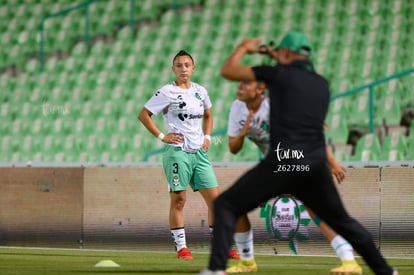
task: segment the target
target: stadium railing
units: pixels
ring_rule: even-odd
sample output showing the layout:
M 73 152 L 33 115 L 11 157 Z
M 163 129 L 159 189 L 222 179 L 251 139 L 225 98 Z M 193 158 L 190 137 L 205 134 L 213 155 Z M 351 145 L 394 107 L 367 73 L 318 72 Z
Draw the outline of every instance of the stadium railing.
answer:
M 331 97 L 331 101 L 358 93 L 368 89 L 369 93 L 369 110 L 368 108 L 369 114 L 368 112 L 369 118 L 369 133 L 373 133 L 374 131 L 374 87 L 394 79 L 400 78 L 404 76 L 408 75 L 414 72 L 414 68 L 411 68 L 406 70 L 372 82 L 355 88 L 347 91 L 343 93 L 338 94 Z

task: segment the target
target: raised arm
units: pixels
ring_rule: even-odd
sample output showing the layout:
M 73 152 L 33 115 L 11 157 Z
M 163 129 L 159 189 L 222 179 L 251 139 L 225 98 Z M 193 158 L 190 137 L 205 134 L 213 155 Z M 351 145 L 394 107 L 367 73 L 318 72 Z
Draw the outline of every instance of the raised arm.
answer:
M 244 143 L 244 139 L 245 137 L 248 133 L 250 126 L 251 121 L 253 117 L 253 111 L 251 111 L 246 119 L 246 120 L 244 125 L 237 136 L 233 137 L 232 136 L 228 136 L 228 143 L 229 149 L 232 154 L 237 154 L 242 148 Z
M 229 80 L 240 81 L 250 81 L 255 80 L 255 76 L 250 66 L 245 66 L 240 64 L 242 59 L 245 54 L 258 53 L 258 45 L 262 39 L 255 38 L 253 39 L 245 39 L 237 46 L 233 52 L 228 58 L 222 67 L 221 72 L 221 76 Z

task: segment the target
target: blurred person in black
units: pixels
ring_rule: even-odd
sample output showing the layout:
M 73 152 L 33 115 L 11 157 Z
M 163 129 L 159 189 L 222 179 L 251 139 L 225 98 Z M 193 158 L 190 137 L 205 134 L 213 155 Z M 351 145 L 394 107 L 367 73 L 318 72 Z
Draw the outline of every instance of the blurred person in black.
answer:
M 221 69 L 221 75 L 228 80 L 237 81 L 264 81 L 269 90 L 270 102 L 270 150 L 259 164 L 246 173 L 216 199 L 214 205 L 214 216 L 215 230 L 213 235 L 211 253 L 208 268 L 199 273 L 203 275 L 216 274 L 225 274 L 227 263 L 227 252 L 231 245 L 237 219 L 271 198 L 281 194 L 291 194 L 299 199 L 339 234 L 345 238 L 364 259 L 376 275 L 398 275 L 398 272 L 390 267 L 376 247 L 370 234 L 359 222 L 349 216 L 342 203 L 327 164 L 326 148 L 323 127 L 329 104 L 330 90 L 328 81 L 316 73 L 309 59 L 312 47 L 308 39 L 301 32 L 289 32 L 272 53 L 277 62 L 274 66 L 266 65 L 250 67 L 240 64 L 243 56 L 247 54 L 257 53 L 261 39 L 256 38 L 243 40 L 228 58 Z

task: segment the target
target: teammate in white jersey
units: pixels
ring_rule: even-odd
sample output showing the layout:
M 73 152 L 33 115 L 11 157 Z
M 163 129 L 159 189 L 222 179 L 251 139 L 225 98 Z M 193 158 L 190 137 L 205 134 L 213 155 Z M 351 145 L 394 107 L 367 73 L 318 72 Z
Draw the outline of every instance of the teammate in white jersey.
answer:
M 163 157 L 163 166 L 169 186 L 170 200 L 169 222 L 172 236 L 175 243 L 178 258 L 185 259 L 194 259 L 187 247 L 185 235 L 183 210 L 186 200 L 186 192 L 189 184 L 194 191 L 199 191 L 208 206 L 208 221 L 211 231 L 213 224 L 213 201 L 219 194 L 218 183 L 210 161 L 206 153 L 210 146 L 211 134 L 213 126 L 213 116 L 211 110 L 212 105 L 207 90 L 202 86 L 190 80 L 195 68 L 194 61 L 190 54 L 181 50 L 173 59 L 172 69 L 176 77 L 175 81 L 161 87 L 146 103 L 140 113 L 138 118 L 151 134 L 167 144 Z M 159 113 L 163 114 L 164 121 L 168 129 L 168 134 L 162 133 L 154 122 L 151 117 Z M 232 250 L 228 253 L 230 258 L 240 258 L 236 251 Z
M 261 152 L 265 155 L 269 147 L 269 114 L 270 110 L 269 99 L 265 94 L 266 87 L 264 82 L 256 81 L 245 81 L 238 84 L 237 98 L 232 104 L 230 111 L 228 123 L 228 143 L 231 153 L 236 154 L 243 148 L 245 136 L 257 145 Z M 314 212 L 307 208 L 307 210 L 314 221 L 320 228 L 321 231 L 328 240 L 338 256 L 341 260 L 342 264 L 338 267 L 331 270 L 331 274 L 362 274 L 362 269 L 355 260 L 352 247 L 344 238 L 339 235 L 324 222 L 319 219 Z M 235 265 L 230 267 L 225 271 L 229 273 L 254 272 L 258 269 L 254 259 L 253 246 L 253 235 L 248 218 L 242 216 L 238 221 L 236 225 L 235 242 L 242 259 Z M 335 178 L 340 182 L 345 178 L 345 169 L 334 157 L 329 149 L 327 149 L 327 155 L 328 163 Z
M 257 145 L 261 152 L 265 153 L 268 147 L 269 137 L 269 112 L 270 108 L 269 103 L 269 98 L 264 95 L 264 92 L 266 88 L 264 82 L 240 82 L 238 85 L 237 99 L 232 103 L 228 123 L 228 128 L 227 132 L 228 136 L 228 142 L 231 153 L 236 154 L 242 149 L 245 136 Z

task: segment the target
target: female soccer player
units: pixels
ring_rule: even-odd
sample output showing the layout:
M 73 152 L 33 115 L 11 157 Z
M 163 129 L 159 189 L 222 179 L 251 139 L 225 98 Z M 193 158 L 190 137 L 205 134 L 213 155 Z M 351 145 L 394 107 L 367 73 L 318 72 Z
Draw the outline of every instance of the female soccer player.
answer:
M 217 180 L 206 152 L 210 146 L 211 134 L 213 126 L 213 116 L 211 110 L 212 105 L 207 90 L 202 86 L 191 81 L 191 77 L 195 69 L 194 61 L 191 55 L 185 51 L 181 50 L 174 56 L 172 69 L 176 77 L 175 81 L 162 86 L 145 105 L 139 114 L 138 118 L 147 129 L 152 134 L 167 145 L 163 157 L 163 166 L 169 186 L 170 196 L 170 203 L 169 222 L 172 236 L 175 243 L 178 259 L 194 259 L 186 244 L 183 211 L 186 200 L 186 193 L 189 185 L 195 191 L 199 191 L 208 207 L 208 220 L 211 231 L 213 226 L 213 201 L 219 194 L 219 190 Z M 162 133 L 152 119 L 152 115 L 162 113 L 168 129 L 168 134 Z M 234 249 L 229 252 L 229 258 L 240 258 Z

